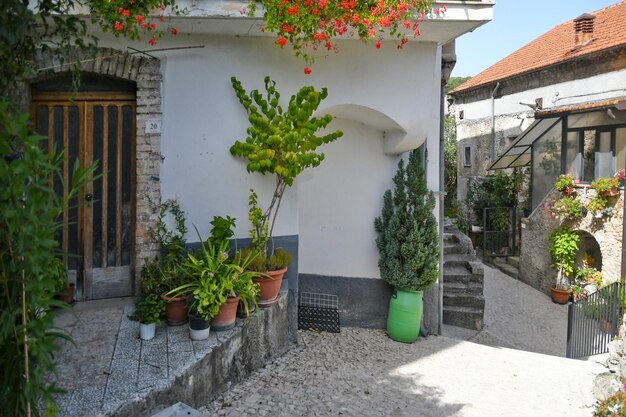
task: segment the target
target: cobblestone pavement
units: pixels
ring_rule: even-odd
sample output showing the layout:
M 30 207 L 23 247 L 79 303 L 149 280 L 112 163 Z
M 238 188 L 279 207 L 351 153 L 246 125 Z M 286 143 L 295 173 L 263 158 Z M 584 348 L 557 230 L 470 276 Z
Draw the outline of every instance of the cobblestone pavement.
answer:
M 299 332 L 299 345 L 201 409 L 210 416 L 420 416 L 428 417 L 553 416 L 590 416 L 593 402 L 590 388 L 594 375 L 602 371 L 601 365 L 499 347 L 492 347 L 441 336 L 432 336 L 413 344 L 402 344 L 390 340 L 382 330 L 343 328 L 340 334 Z

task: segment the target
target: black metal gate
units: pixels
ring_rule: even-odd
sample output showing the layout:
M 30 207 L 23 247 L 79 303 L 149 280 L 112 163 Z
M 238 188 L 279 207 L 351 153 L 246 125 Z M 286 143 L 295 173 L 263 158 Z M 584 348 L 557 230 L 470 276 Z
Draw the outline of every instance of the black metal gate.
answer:
M 625 311 L 626 297 L 625 285 L 621 282 L 616 282 L 598 290 L 584 299 L 569 304 L 568 313 L 567 348 L 566 357 L 571 358 L 581 358 L 608 352 L 608 345 L 611 340 L 618 335 L 619 328 Z
M 483 209 L 483 255 L 490 258 L 512 256 L 516 254 L 517 240 L 517 220 L 516 209 L 512 207 L 492 207 Z

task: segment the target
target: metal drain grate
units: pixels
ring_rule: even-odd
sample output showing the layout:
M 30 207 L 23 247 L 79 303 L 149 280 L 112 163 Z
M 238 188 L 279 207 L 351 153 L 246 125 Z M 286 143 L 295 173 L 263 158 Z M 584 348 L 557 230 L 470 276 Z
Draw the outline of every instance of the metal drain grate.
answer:
M 298 308 L 298 328 L 304 330 L 312 329 L 336 333 L 340 333 L 340 323 L 338 307 L 338 296 L 330 294 L 322 294 L 306 292 L 300 292 L 300 300 Z

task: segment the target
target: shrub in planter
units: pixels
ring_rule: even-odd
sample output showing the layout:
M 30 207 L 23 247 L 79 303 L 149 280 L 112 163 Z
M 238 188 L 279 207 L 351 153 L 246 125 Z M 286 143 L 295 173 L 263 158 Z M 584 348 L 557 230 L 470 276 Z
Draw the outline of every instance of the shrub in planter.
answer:
M 562 303 L 568 301 L 563 299 L 554 299 L 565 292 L 571 294 L 571 283 L 569 278 L 574 271 L 575 258 L 578 250 L 578 244 L 580 240 L 580 235 L 566 226 L 562 226 L 553 230 L 549 237 L 549 251 L 555 262 L 552 266 L 557 269 L 557 275 L 555 284 L 552 290 L 553 301 Z
M 593 416 L 596 417 L 626 417 L 626 391 L 620 390 L 614 394 L 608 397 L 607 399 L 600 401 L 596 404 Z
M 558 191 L 563 193 L 570 194 L 574 192 L 574 185 L 578 183 L 578 180 L 575 180 L 571 175 L 567 174 L 561 174 L 557 180 L 554 184 L 554 188 Z
M 247 93 L 240 81 L 232 76 L 231 81 L 237 97 L 247 113 L 250 126 L 247 131 L 248 135 L 243 142 L 238 140 L 229 148 L 232 155 L 247 160 L 246 169 L 250 172 L 273 175 L 276 179 L 274 191 L 270 202 L 265 210 L 259 208 L 257 195 L 252 189 L 249 200 L 249 218 L 252 224 L 250 235 L 257 262 L 262 262 L 262 267 L 258 271 L 267 272 L 273 279 L 260 279 L 260 285 L 264 286 L 268 284 L 273 287 L 271 291 L 262 291 L 260 305 L 269 306 L 277 300 L 278 291 L 289 260 L 272 265 L 275 249 L 272 237 L 277 214 L 286 188 L 292 186 L 296 178 L 304 169 L 318 166 L 324 158 L 324 154 L 315 151 L 318 147 L 338 139 L 344 134 L 338 130 L 322 136 L 317 136 L 316 132 L 327 127 L 332 120 L 332 116 L 327 114 L 320 117 L 312 117 L 315 111 L 328 94 L 324 87 L 320 92 L 311 87 L 302 87 L 290 100 L 285 111 L 280 104 L 280 94 L 276 89 L 276 83 L 267 76 L 264 80 L 266 95 L 261 94 L 257 89 Z M 279 267 L 278 271 L 272 272 L 273 267 Z
M 583 216 L 583 212 L 580 200 L 572 196 L 565 196 L 555 201 L 550 205 L 549 209 L 551 217 L 555 218 L 559 220 L 569 220 L 575 222 L 581 220 Z
M 597 179 L 591 183 L 591 187 L 600 195 L 612 195 L 617 193 L 619 185 L 619 181 L 617 177 L 606 178 L 602 177 Z
M 433 194 L 427 187 L 422 162 L 422 152 L 415 150 L 410 153 L 406 169 L 403 160 L 399 162 L 397 172 L 393 179 L 395 186 L 393 191 L 387 190 L 383 197 L 383 208 L 381 217 L 376 218 L 374 226 L 378 235 L 376 243 L 380 256 L 378 264 L 382 278 L 397 290 L 391 300 L 387 328 L 389 336 L 396 341 L 413 342 L 418 338 L 422 314 L 422 292 L 432 286 L 438 278 L 439 250 L 437 223 L 433 213 L 435 199 Z M 398 303 L 403 303 L 410 309 L 415 309 L 415 315 L 404 317 L 398 314 Z

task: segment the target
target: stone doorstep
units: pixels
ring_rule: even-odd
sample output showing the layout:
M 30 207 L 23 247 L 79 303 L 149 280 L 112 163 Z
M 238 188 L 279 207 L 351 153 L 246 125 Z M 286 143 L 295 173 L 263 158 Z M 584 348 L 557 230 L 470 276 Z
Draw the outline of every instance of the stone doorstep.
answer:
M 82 388 L 69 391 L 65 396 L 59 398 L 60 416 L 102 416 L 113 417 L 147 416 L 174 403 L 181 401 L 197 406 L 217 395 L 231 383 L 242 378 L 286 351 L 288 347 L 287 326 L 287 295 L 284 291 L 275 305 L 246 320 L 238 318 L 236 328 L 222 332 L 211 331 L 209 339 L 202 341 L 190 341 L 186 325 L 173 327 L 165 325 L 158 327 L 155 339 L 142 342 L 138 337 L 138 323 L 131 321 L 128 317 L 134 307 L 126 307 L 120 323 L 114 352 L 107 377 L 106 386 L 85 398 Z M 182 414 L 165 414 L 164 416 L 195 416 L 186 412 Z M 186 404 L 172 408 L 177 412 L 186 408 Z

